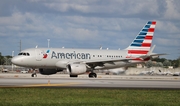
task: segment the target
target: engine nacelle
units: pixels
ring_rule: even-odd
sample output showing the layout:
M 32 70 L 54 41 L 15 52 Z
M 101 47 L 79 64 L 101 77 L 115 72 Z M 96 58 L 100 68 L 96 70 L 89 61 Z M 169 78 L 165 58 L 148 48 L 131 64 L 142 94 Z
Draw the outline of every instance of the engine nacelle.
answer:
M 67 67 L 67 72 L 71 75 L 77 75 L 85 73 L 87 70 L 87 68 L 85 64 L 68 64 Z
M 55 74 L 60 71 L 61 71 L 63 70 L 51 69 L 39 69 L 40 74 L 45 75 L 50 75 Z

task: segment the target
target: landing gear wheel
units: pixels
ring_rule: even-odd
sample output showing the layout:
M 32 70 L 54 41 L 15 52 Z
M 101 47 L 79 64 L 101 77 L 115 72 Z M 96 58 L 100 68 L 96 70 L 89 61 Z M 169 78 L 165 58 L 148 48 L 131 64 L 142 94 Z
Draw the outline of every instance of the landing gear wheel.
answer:
M 89 78 L 97 78 L 97 74 L 95 73 L 90 73 L 89 76 Z

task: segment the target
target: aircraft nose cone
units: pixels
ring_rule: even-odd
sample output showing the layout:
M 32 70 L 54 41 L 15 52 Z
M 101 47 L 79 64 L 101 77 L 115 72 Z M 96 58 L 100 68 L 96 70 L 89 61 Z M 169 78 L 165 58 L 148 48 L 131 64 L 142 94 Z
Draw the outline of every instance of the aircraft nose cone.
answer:
M 17 61 L 17 58 L 16 60 L 15 57 L 11 59 L 11 61 L 14 65 Z
M 13 57 L 11 61 L 12 63 L 16 65 L 20 64 L 20 59 L 16 57 Z

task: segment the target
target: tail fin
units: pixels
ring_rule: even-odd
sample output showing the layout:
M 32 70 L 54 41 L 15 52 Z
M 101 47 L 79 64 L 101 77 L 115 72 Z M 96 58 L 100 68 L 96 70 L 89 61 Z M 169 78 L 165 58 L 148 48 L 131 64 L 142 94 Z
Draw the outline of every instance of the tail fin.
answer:
M 144 55 L 148 54 L 148 53 L 150 50 L 151 46 L 154 33 L 155 29 L 156 21 L 148 21 L 147 23 L 142 29 L 133 41 L 126 50 L 128 50 L 128 56 L 137 56 Z

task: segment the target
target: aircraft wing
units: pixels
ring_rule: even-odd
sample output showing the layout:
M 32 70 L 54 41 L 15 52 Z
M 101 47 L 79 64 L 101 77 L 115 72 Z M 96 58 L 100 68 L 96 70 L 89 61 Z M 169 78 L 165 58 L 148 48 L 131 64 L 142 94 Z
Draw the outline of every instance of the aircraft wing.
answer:
M 142 58 L 144 60 L 155 57 L 158 57 L 164 55 L 168 55 L 164 53 L 160 54 L 153 53 L 153 51 L 156 46 L 157 45 L 153 45 L 153 46 L 147 54 L 148 55 L 141 56 L 138 58 Z
M 114 64 L 114 62 L 120 62 L 120 61 L 124 62 L 128 62 L 130 60 L 134 60 L 130 58 L 125 58 L 127 59 L 119 59 L 105 60 L 97 60 L 89 61 L 85 62 L 86 64 L 92 68 L 93 67 L 100 66 L 104 66 L 105 63 Z
M 104 66 L 105 63 L 114 64 L 114 62 L 124 62 L 128 63 L 130 59 L 131 60 L 137 59 L 135 58 L 126 58 L 124 59 L 119 59 L 105 60 L 99 60 L 87 61 L 83 63 L 85 63 L 92 68 L 93 67 L 100 66 Z M 146 55 L 138 57 L 137 58 L 140 59 L 144 60 L 144 61 L 148 60 L 153 57 L 157 57 L 163 55 L 168 55 L 166 54 L 152 54 L 150 55 Z
M 141 58 L 145 60 L 145 59 L 154 57 L 158 57 L 164 55 L 169 55 L 167 54 L 164 53 L 160 54 L 154 54 L 141 56 L 138 58 Z

